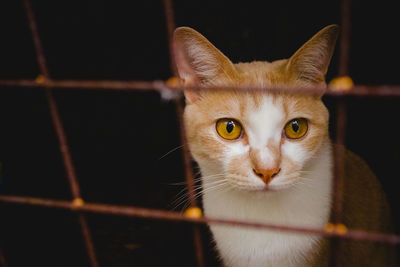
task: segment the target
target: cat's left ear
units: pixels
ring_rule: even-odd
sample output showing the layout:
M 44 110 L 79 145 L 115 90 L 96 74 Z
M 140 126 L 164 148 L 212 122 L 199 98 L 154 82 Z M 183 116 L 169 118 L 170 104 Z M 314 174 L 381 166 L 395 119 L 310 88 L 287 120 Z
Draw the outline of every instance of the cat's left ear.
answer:
M 295 53 L 289 60 L 287 67 L 295 79 L 311 83 L 316 86 L 323 85 L 325 84 L 325 77 L 334 49 L 339 32 L 339 25 L 331 25 L 322 29 L 316 34 L 299 49 Z

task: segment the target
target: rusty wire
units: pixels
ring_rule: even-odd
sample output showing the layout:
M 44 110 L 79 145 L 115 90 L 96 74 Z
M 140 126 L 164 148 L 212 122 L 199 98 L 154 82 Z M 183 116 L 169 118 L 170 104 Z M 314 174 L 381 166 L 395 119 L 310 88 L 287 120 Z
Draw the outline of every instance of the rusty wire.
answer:
M 347 115 L 347 111 L 346 98 L 342 98 L 338 100 L 336 108 L 336 136 L 335 141 L 336 145 L 334 151 L 334 173 L 331 218 L 331 222 L 338 224 L 342 222 L 343 204 L 343 194 L 345 171 L 345 164 L 344 160 L 345 156 L 345 150 Z M 351 25 L 351 0 L 341 0 L 341 35 L 339 51 L 339 61 L 338 72 L 339 76 L 349 76 L 350 37 Z M 333 267 L 338 266 L 338 260 L 339 254 L 338 249 L 340 240 L 336 238 L 333 238 L 331 243 L 330 250 L 331 255 L 329 265 Z
M 69 149 L 67 139 L 59 113 L 57 104 L 54 98 L 51 87 L 45 87 L 45 94 L 50 114 L 54 129 L 58 138 L 59 146 L 70 188 L 74 201 L 82 201 L 81 193 L 74 166 Z M 30 0 L 24 0 L 24 6 L 26 13 L 33 40 L 34 46 L 36 52 L 37 60 L 41 74 L 44 79 L 50 79 L 50 73 L 47 64 L 46 58 L 43 51 L 43 47 L 40 39 L 34 12 L 32 8 Z M 88 255 L 92 267 L 97 267 L 98 263 L 92 239 L 85 215 L 81 213 L 78 213 L 78 220 L 81 230 Z
M 209 87 L 198 87 L 194 86 L 186 87 L 172 86 L 166 81 L 159 80 L 149 81 L 132 80 L 128 81 L 110 80 L 53 80 L 49 79 L 31 80 L 24 79 L 18 80 L 5 80 L 0 80 L 0 86 L 36 88 L 49 87 L 53 89 L 76 90 L 89 90 L 120 91 L 161 91 L 165 90 L 174 91 L 190 90 L 215 91 L 231 91 L 234 89 L 239 92 L 246 92 L 250 91 L 259 92 L 284 92 L 290 94 L 317 94 L 321 93 L 321 88 L 302 88 L 298 87 L 289 89 L 285 87 L 257 87 L 239 86 L 234 88 L 221 86 Z M 351 88 L 346 90 L 337 90 L 329 86 L 323 95 L 335 97 L 351 96 L 358 97 L 400 97 L 400 86 L 396 85 L 355 85 Z
M 328 227 L 322 229 L 282 225 L 263 223 L 254 223 L 246 221 L 224 219 L 208 217 L 196 217 L 186 216 L 179 212 L 153 209 L 139 207 L 103 204 L 91 203 L 76 204 L 72 202 L 67 201 L 28 197 L 0 195 L 0 202 L 54 208 L 68 210 L 76 212 L 84 212 L 123 216 L 170 221 L 175 222 L 184 222 L 200 224 L 221 224 L 239 227 L 249 227 L 253 228 L 303 234 L 310 234 L 328 237 L 338 237 L 354 240 L 387 243 L 395 245 L 400 244 L 400 235 L 376 233 L 358 230 L 351 230 L 343 231 L 332 229 Z
M 4 255 L 2 247 L 0 247 L 0 267 L 7 267 L 7 265 Z
M 336 135 L 335 142 L 337 145 L 334 152 L 335 157 L 334 180 L 334 188 L 332 214 L 331 220 L 335 223 L 341 223 L 341 218 L 343 202 L 343 189 L 344 167 L 344 149 L 346 134 L 347 109 L 345 97 L 338 100 L 336 111 Z M 338 70 L 339 76 L 349 76 L 349 69 L 348 65 L 349 61 L 350 15 L 350 10 L 351 0 L 342 0 L 341 6 L 342 8 L 342 29 L 340 45 L 339 64 L 339 68 Z
M 175 102 L 176 106 L 176 111 L 178 119 L 179 124 L 179 128 L 180 140 L 182 147 L 182 153 L 184 166 L 186 186 L 188 193 L 190 207 L 196 207 L 198 204 L 195 195 L 195 184 L 194 175 L 191 163 L 191 157 L 188 148 L 185 144 L 186 144 L 186 133 L 184 124 L 183 119 L 183 104 L 180 98 L 177 98 Z M 174 17 L 174 12 L 173 5 L 171 0 L 164 0 L 164 12 L 165 14 L 168 42 L 170 54 L 170 62 L 172 71 L 175 77 L 179 77 L 178 76 L 177 66 L 175 60 L 179 60 L 176 55 L 175 51 L 177 51 L 175 44 L 173 40 L 173 33 L 176 27 Z M 194 225 L 193 230 L 194 246 L 196 258 L 197 263 L 198 267 L 205 267 L 203 248 L 200 229 L 198 225 Z
M 98 266 L 93 244 L 87 222 L 83 212 L 87 212 L 181 222 L 192 223 L 196 224 L 194 230 L 196 257 L 199 267 L 204 266 L 201 238 L 198 225 L 212 223 L 230 225 L 240 227 L 251 227 L 270 230 L 287 231 L 302 234 L 313 234 L 323 236 L 364 241 L 381 242 L 396 245 L 400 244 L 400 236 L 392 234 L 373 233 L 364 231 L 350 230 L 343 232 L 330 229 L 318 229 L 266 224 L 202 217 L 188 217 L 176 212 L 142 208 L 90 203 L 84 203 L 81 199 L 80 187 L 75 172 L 65 134 L 56 103 L 52 94 L 53 89 L 106 90 L 129 91 L 146 90 L 144 91 L 184 90 L 233 90 L 228 87 L 208 88 L 172 86 L 166 82 L 160 80 L 150 81 L 99 81 L 77 80 L 51 80 L 38 31 L 34 13 L 29 0 L 24 0 L 24 5 L 32 35 L 38 63 L 42 75 L 40 79 L 34 80 L 0 80 L 0 86 L 44 88 L 55 131 L 59 140 L 60 150 L 62 156 L 74 201 L 66 201 L 16 196 L 0 196 L 0 202 L 64 209 L 77 212 L 79 221 L 90 261 L 92 266 Z M 351 25 L 350 20 L 351 0 L 342 0 L 341 5 L 342 25 L 338 74 L 342 76 L 349 74 L 349 54 Z M 355 85 L 349 90 L 334 90 L 329 87 L 324 95 L 341 97 L 346 96 L 400 97 L 400 86 L 371 86 Z M 333 192 L 335 206 L 332 211 L 332 221 L 338 224 L 341 220 L 343 180 L 344 172 L 343 150 L 339 149 L 335 151 L 335 178 Z M 177 78 L 176 60 L 182 60 L 179 56 L 172 38 L 172 34 L 175 27 L 174 18 L 174 12 L 171 0 L 164 0 L 164 6 L 172 71 Z M 346 127 L 346 104 L 340 97 L 337 108 L 336 133 L 336 144 L 345 145 Z M 321 88 L 293 88 L 289 90 L 282 88 L 233 88 L 239 91 L 284 92 L 292 94 L 312 94 L 321 93 Z M 188 187 L 189 194 L 193 193 L 194 179 L 189 152 L 185 149 L 183 153 L 186 180 Z M 185 143 L 185 136 L 184 125 L 182 121 L 182 103 L 177 100 L 177 113 L 180 124 L 181 142 Z M 5 258 L 0 249 L 0 264 L 5 265 Z M 197 204 L 192 195 L 189 195 L 191 206 L 196 206 Z M 335 265 L 335 259 L 330 263 Z

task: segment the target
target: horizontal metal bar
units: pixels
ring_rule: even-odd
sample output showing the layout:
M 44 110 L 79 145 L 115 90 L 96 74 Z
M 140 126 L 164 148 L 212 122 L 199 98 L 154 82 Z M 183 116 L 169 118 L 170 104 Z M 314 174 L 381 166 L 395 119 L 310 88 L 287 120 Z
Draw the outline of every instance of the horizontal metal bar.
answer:
M 139 80 L 125 81 L 99 80 L 49 80 L 51 79 L 29 80 L 22 79 L 20 80 L 0 80 L 0 86 L 21 87 L 49 87 L 61 89 L 61 88 L 78 89 L 105 90 L 130 91 L 139 90 L 147 91 L 148 90 L 167 90 L 180 91 L 184 88 L 178 87 L 174 87 L 168 86 L 168 82 L 160 80 L 148 81 L 137 81 Z M 375 85 L 371 86 L 367 85 L 356 85 L 348 90 L 333 90 L 329 88 L 325 91 L 325 95 L 338 96 L 369 96 L 380 97 L 391 96 L 396 97 L 400 96 L 400 85 Z M 219 90 L 228 91 L 232 90 L 245 91 L 262 91 L 283 92 L 293 94 L 299 93 L 304 94 L 318 94 L 322 92 L 320 88 L 296 88 L 270 87 L 260 88 L 240 86 L 235 88 L 231 87 L 185 87 L 184 90 Z
M 0 80 L 0 86 L 23 87 L 42 87 L 61 88 L 80 89 L 119 90 L 154 90 L 159 88 L 163 88 L 164 82 L 162 81 L 118 81 L 98 80 L 100 81 L 92 80 L 51 80 L 47 79 L 29 80 L 22 79 L 20 80 Z
M 179 212 L 161 210 L 130 206 L 122 206 L 94 203 L 86 203 L 80 202 L 79 204 L 67 201 L 39 198 L 4 195 L 0 195 L 0 202 L 7 203 L 11 203 L 63 209 L 78 212 L 84 212 L 105 214 L 152 219 L 201 224 L 222 224 L 243 227 L 249 227 L 261 229 L 290 232 L 304 234 L 311 234 L 329 237 L 337 237 L 354 240 L 387 243 L 395 245 L 400 244 L 400 236 L 388 234 L 367 232 L 358 230 L 334 231 L 327 229 L 319 229 L 303 227 L 298 227 L 272 224 L 262 223 L 255 223 L 243 221 L 239 221 L 207 217 L 188 217 Z

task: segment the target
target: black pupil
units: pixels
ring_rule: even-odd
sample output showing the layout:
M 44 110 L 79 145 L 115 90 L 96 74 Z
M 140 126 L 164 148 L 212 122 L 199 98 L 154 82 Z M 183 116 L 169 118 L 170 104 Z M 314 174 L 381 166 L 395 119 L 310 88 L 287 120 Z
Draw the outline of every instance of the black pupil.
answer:
M 299 130 L 299 126 L 298 121 L 293 121 L 292 124 L 292 128 L 294 132 L 297 132 Z
M 227 124 L 226 129 L 228 133 L 231 133 L 233 130 L 235 126 L 234 122 L 233 121 L 229 121 Z

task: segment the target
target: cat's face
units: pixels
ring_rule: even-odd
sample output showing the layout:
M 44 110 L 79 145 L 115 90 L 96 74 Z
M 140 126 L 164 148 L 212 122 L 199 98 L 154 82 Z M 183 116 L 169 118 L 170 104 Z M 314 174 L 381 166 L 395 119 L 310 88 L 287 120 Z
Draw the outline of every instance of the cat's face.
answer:
M 201 167 L 213 168 L 215 173 L 223 173 L 231 185 L 240 188 L 254 190 L 261 190 L 265 189 L 276 190 L 284 188 L 295 183 L 301 174 L 304 166 L 320 147 L 323 141 L 327 139 L 328 117 L 327 110 L 320 101 L 316 101 L 313 97 L 302 97 L 275 95 L 219 93 L 207 93 L 195 103 L 188 105 L 185 111 L 185 123 L 190 149 L 194 157 Z M 287 136 L 294 132 L 293 127 L 299 131 L 298 122 L 290 123 L 293 119 L 305 119 L 307 123 L 305 133 L 297 139 L 291 139 Z M 235 135 L 233 140 L 227 139 L 226 133 L 238 131 L 232 127 L 241 128 L 241 132 Z M 217 123 L 223 125 L 218 130 Z M 228 119 L 227 123 L 220 120 Z
M 287 188 L 299 182 L 306 165 L 328 137 L 328 112 L 319 97 L 308 95 L 294 95 L 279 93 L 241 92 L 237 89 L 230 92 L 222 91 L 185 92 L 187 100 L 184 117 L 187 137 L 191 153 L 202 169 L 216 175 L 223 174 L 224 179 L 233 187 L 246 190 L 270 190 L 275 191 Z M 247 86 L 261 87 L 276 86 L 325 86 L 324 76 L 332 53 L 338 30 L 334 25 L 321 31 L 289 59 L 272 62 L 259 62 L 232 64 L 227 58 L 201 35 L 189 28 L 181 28 L 177 30 L 175 37 L 182 50 L 191 70 L 187 70 L 187 66 L 178 66 L 181 78 L 189 85 L 238 87 Z

